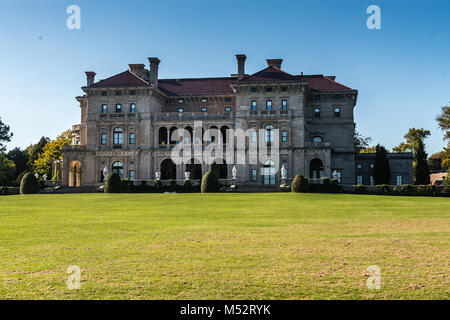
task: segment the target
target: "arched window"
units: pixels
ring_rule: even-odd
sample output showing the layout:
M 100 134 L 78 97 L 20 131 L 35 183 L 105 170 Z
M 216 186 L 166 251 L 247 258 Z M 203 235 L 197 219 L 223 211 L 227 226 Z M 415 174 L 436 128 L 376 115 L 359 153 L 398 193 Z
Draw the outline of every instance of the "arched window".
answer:
M 118 161 L 117 161 L 113 163 L 112 168 L 112 172 L 115 173 L 119 174 L 119 175 L 122 180 L 123 176 L 123 166 L 122 162 Z
M 309 165 L 310 169 L 310 178 L 313 179 L 319 179 L 323 177 L 324 171 L 324 167 L 323 163 L 320 159 L 316 158 L 312 160 L 311 161 Z
M 273 142 L 273 129 L 274 129 L 272 125 L 266 125 L 265 128 L 265 140 L 268 144 L 269 143 Z
M 322 137 L 318 136 L 317 136 L 313 138 L 313 142 L 318 143 L 324 142 L 323 141 Z
M 113 141 L 114 145 L 122 145 L 123 141 L 123 132 L 121 128 L 118 127 L 114 129 L 113 134 Z

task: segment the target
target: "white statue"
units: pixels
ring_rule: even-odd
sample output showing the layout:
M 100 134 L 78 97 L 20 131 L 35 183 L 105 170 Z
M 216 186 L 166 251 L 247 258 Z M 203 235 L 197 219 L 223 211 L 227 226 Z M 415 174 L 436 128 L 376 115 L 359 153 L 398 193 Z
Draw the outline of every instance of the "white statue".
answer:
M 34 174 L 34 175 L 37 180 L 39 178 L 39 174 L 37 173 Z
M 44 174 L 43 176 L 43 180 L 46 181 L 47 181 L 47 176 L 48 178 L 47 174 Z
M 105 166 L 103 170 L 103 174 L 104 178 L 108 178 L 107 177 L 109 173 L 109 171 L 107 167 Z
M 282 179 L 286 179 L 287 177 L 287 168 L 286 170 L 284 163 L 281 169 L 281 177 Z
M 235 164 L 232 169 L 232 179 L 235 180 L 237 179 L 237 170 Z
M 337 171 L 335 169 L 333 173 L 332 174 L 332 175 L 334 179 L 338 179 L 339 175 Z
M 156 180 L 161 180 L 161 174 L 158 170 L 155 174 L 156 178 Z
M 187 171 L 185 173 L 185 178 L 186 180 L 190 180 L 190 173 L 191 172 Z

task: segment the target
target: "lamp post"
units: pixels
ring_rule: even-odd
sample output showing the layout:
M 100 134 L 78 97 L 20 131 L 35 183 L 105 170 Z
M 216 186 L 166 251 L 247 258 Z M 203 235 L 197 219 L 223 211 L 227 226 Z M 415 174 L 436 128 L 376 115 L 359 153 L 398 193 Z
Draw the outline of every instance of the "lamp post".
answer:
M 36 179 L 39 179 L 39 174 L 37 173 L 35 173 L 34 176 Z

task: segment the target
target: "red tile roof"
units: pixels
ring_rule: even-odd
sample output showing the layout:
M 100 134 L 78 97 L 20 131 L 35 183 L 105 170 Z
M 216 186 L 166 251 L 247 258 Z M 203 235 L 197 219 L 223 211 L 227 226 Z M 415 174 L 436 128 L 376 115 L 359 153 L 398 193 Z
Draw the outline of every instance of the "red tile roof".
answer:
M 351 91 L 352 89 L 333 80 L 325 76 L 321 75 L 305 75 L 301 76 L 297 76 L 297 78 L 308 82 L 308 84 L 309 88 L 313 91 Z
M 210 95 L 233 95 L 234 93 L 231 87 L 231 83 L 237 83 L 237 77 L 224 77 L 222 78 L 168 79 L 160 79 L 158 88 L 163 92 L 169 96 Z M 305 75 L 295 76 L 274 67 L 269 67 L 245 78 L 238 82 L 243 84 L 262 83 L 301 82 L 306 81 L 310 89 L 317 92 L 324 91 L 351 91 L 352 89 L 335 81 L 330 78 L 323 75 Z M 120 87 L 135 87 L 143 86 L 147 87 L 151 85 L 149 82 L 139 77 L 128 70 L 111 77 L 93 84 L 89 88 Z
M 236 81 L 236 78 L 230 77 L 225 78 L 208 78 L 186 79 L 162 79 L 158 81 L 158 88 L 165 93 L 170 96 L 200 95 L 233 95 L 234 93 L 230 85 L 231 83 Z
M 145 86 L 149 86 L 149 82 L 148 82 L 137 76 L 128 70 L 118 74 L 109 78 L 100 81 L 90 86 L 90 88 L 116 87 L 124 87 Z

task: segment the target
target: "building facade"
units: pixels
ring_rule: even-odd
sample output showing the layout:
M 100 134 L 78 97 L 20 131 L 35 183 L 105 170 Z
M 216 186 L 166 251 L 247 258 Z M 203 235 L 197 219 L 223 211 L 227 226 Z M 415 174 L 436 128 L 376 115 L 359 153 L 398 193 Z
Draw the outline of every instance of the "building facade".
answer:
M 200 179 L 207 170 L 215 170 L 221 179 L 230 179 L 238 152 L 243 152 L 249 159 L 252 155 L 250 145 L 254 141 L 250 133 L 244 146 L 233 143 L 236 137 L 227 135 L 228 129 L 261 132 L 254 140 L 262 139 L 269 149 L 277 144 L 278 152 L 269 153 L 264 160 L 257 163 L 237 163 L 237 184 L 260 185 L 279 185 L 281 181 L 280 167 L 284 165 L 290 179 L 299 173 L 314 179 L 326 176 L 331 177 L 335 170 L 343 184 L 356 184 L 356 159 L 354 139 L 354 109 L 356 105 L 358 91 L 336 82 L 335 76 L 292 74 L 282 71 L 282 59 L 267 59 L 267 68 L 250 75 L 245 72 L 246 55 L 237 55 L 237 74 L 220 78 L 159 79 L 158 74 L 160 62 L 159 58 L 149 58 L 149 69 L 143 64 L 130 64 L 128 70 L 103 80 L 95 82 L 95 72 L 86 72 L 87 84 L 82 89 L 85 95 L 77 97 L 81 111 L 81 124 L 73 126 L 73 143 L 63 151 L 63 184 L 70 186 L 90 186 L 102 184 L 105 168 L 110 172 L 118 172 L 124 179 L 153 181 L 159 173 L 162 180 L 185 180 L 185 172 L 189 172 L 191 180 Z M 222 133 L 220 144 L 230 147 L 212 163 L 207 163 L 194 152 L 191 160 L 177 166 L 172 159 L 172 151 L 181 141 L 205 149 L 212 138 L 194 134 L 209 129 Z M 188 133 L 181 138 L 175 134 L 178 128 Z

